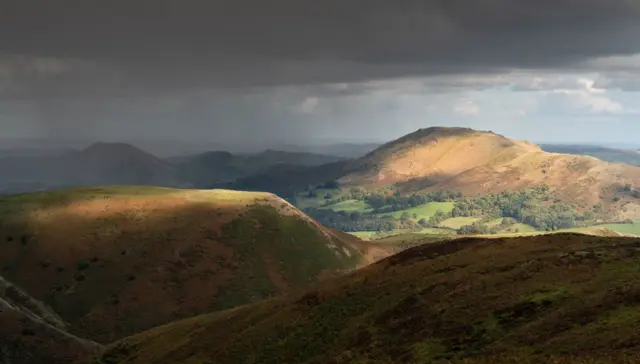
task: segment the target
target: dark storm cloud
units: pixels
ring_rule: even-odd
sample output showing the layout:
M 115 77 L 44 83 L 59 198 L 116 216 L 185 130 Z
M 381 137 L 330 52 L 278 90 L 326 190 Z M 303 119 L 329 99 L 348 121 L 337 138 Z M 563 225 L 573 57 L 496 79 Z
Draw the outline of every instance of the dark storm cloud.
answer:
M 346 0 L 305 1 L 301 0 L 56 0 L 3 0 L 0 4 L 0 51 L 60 61 L 71 59 L 68 70 L 14 76 L 11 84 L 5 81 L 4 88 L 19 93 L 25 89 L 49 90 L 48 85 L 56 85 L 57 94 L 73 93 L 75 85 L 84 91 L 79 94 L 106 93 L 114 89 L 122 91 L 175 90 L 181 88 L 236 87 L 290 83 L 346 82 L 400 76 L 484 72 L 515 68 L 560 68 L 577 66 L 591 58 L 640 53 L 640 2 L 636 0 L 434 0 L 430 1 Z

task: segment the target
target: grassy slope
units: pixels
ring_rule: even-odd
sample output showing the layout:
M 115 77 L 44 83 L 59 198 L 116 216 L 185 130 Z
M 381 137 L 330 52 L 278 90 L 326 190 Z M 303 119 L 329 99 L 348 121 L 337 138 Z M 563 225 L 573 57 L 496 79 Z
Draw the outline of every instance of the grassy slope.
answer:
M 341 279 L 329 282 L 312 291 L 178 322 L 137 335 L 115 344 L 93 363 L 165 364 L 217 362 L 222 363 L 430 363 L 440 359 L 456 361 L 466 357 L 466 363 L 616 363 L 635 362 L 640 344 L 640 284 L 640 239 L 595 237 L 575 234 L 557 234 L 511 239 L 487 239 L 469 238 L 415 247 Z M 634 359 L 622 360 L 623 355 L 636 355 Z M 541 359 L 551 355 L 555 360 Z
M 425 204 L 421 205 L 407 209 L 398 211 L 391 213 L 391 215 L 397 218 L 401 217 L 404 212 L 409 213 L 411 219 L 418 220 L 422 218 L 428 219 L 436 214 L 437 211 L 441 211 L 444 213 L 448 213 L 452 211 L 455 205 L 453 202 L 432 202 Z M 416 213 L 417 218 L 412 217 Z M 387 215 L 386 213 L 381 215 Z
M 374 239 L 379 233 L 376 231 L 360 231 L 356 232 L 349 232 L 349 234 L 351 234 L 362 239 Z
M 637 222 L 633 224 L 610 224 L 600 226 L 603 227 L 613 230 L 617 232 L 629 234 L 640 235 L 640 222 Z
M 323 206 L 322 209 L 329 209 L 334 211 L 357 212 L 368 212 L 372 209 L 366 202 L 358 200 L 349 200 L 343 201 L 338 203 L 327 206 Z
M 505 228 L 500 231 L 500 233 L 504 233 L 515 232 L 516 230 L 521 233 L 533 233 L 537 231 L 535 228 L 529 225 L 521 223 L 517 223 L 517 224 L 512 225 Z
M 476 217 L 457 217 L 453 218 L 447 219 L 443 221 L 438 225 L 447 228 L 456 230 L 459 229 L 464 226 L 473 224 L 475 222 L 480 220 L 482 218 Z
M 330 192 L 336 198 L 341 190 L 334 189 L 336 190 L 328 189 L 318 189 L 314 191 L 317 193 L 317 197 L 309 197 L 307 193 L 297 193 L 295 197 L 296 197 L 296 206 L 301 209 L 310 208 L 319 208 L 324 207 L 324 203 L 326 202 L 325 195 Z
M 2 198 L 0 205 L 0 263 L 3 275 L 38 299 L 46 302 L 69 323 L 71 332 L 102 342 L 108 341 L 176 319 L 248 303 L 305 286 L 331 273 L 355 267 L 361 258 L 357 240 L 333 233 L 315 223 L 286 202 L 270 194 L 253 192 L 178 190 L 138 187 L 102 187 L 75 189 Z

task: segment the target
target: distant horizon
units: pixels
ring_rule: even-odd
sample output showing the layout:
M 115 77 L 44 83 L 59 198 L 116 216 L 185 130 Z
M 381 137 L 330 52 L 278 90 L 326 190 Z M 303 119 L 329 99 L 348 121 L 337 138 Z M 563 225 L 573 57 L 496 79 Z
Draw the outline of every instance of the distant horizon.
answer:
M 212 150 L 226 151 L 230 149 L 241 150 L 249 149 L 254 150 L 276 150 L 280 149 L 287 152 L 286 147 L 299 149 L 328 147 L 342 145 L 360 146 L 371 145 L 381 145 L 397 139 L 393 138 L 385 140 L 349 138 L 340 139 L 336 138 L 320 138 L 298 143 L 294 140 L 284 140 L 280 141 L 274 140 L 261 143 L 251 142 L 236 142 L 232 143 L 213 140 L 175 139 L 161 138 L 144 138 L 136 137 L 130 138 L 124 137 L 120 138 L 106 137 L 68 137 L 64 138 L 56 137 L 33 136 L 23 137 L 0 137 L 0 150 L 19 149 L 34 149 L 38 150 L 55 149 L 81 149 L 97 143 L 123 143 L 135 145 L 142 144 L 172 144 L 176 146 L 191 146 L 197 149 L 205 148 L 208 144 Z M 607 141 L 543 140 L 533 140 L 514 137 L 497 132 L 496 133 L 511 139 L 526 140 L 539 145 L 558 145 L 599 147 L 617 149 L 640 149 L 640 143 Z M 15 144 L 25 142 L 38 142 L 38 144 L 24 146 Z M 232 144 L 239 147 L 229 148 Z M 248 144 L 250 148 L 244 148 Z M 46 142 L 43 146 L 41 142 Z

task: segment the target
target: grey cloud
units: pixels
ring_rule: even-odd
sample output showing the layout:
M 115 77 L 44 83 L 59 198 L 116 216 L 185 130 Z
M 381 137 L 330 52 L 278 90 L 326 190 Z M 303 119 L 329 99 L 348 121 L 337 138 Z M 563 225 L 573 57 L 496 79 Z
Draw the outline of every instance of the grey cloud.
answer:
M 81 59 L 98 71 L 63 75 L 68 85 L 63 91 L 72 93 L 74 86 L 85 90 L 92 79 L 109 84 L 103 91 L 155 92 L 217 87 L 243 87 L 280 84 L 353 82 L 391 77 L 489 72 L 522 68 L 557 68 L 568 67 L 595 57 L 640 53 L 640 4 L 633 0 L 410 0 L 389 2 L 381 0 L 323 1 L 279 0 L 268 1 L 246 0 L 61 0 L 54 2 L 42 0 L 4 0 L 0 6 L 0 51 L 59 59 Z M 41 88 L 42 80 L 23 79 L 30 89 Z M 123 81 L 117 84 L 111 72 L 116 72 Z M 63 82 L 60 76 L 54 84 Z

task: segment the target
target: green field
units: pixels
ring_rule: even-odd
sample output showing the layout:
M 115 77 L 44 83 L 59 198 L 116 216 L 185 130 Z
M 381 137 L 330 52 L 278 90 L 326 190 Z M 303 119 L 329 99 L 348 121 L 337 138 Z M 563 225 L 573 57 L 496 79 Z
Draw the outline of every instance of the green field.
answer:
M 397 245 L 400 247 L 404 246 L 407 247 L 407 244 L 412 245 L 419 245 L 436 242 L 449 240 L 456 237 L 453 235 L 429 235 L 417 233 L 403 233 L 395 235 L 389 236 L 375 240 L 376 243 L 392 245 Z
M 371 210 L 371 208 L 365 201 L 357 200 L 349 200 L 343 201 L 338 203 L 327 206 L 320 207 L 323 209 L 329 209 L 334 211 L 355 212 L 367 212 Z
M 327 189 L 319 189 L 314 191 L 317 193 L 317 197 L 309 197 L 306 192 L 298 193 L 295 197 L 296 201 L 295 206 L 300 209 L 313 208 L 320 208 L 324 206 L 326 199 L 324 198 L 327 193 L 331 193 L 332 198 L 336 198 L 340 196 L 340 190 L 336 189 L 335 190 Z
M 517 229 L 518 234 L 519 233 L 529 233 L 538 232 L 535 228 L 531 226 L 526 224 L 519 223 L 510 226 L 500 231 L 500 233 L 515 233 Z
M 456 217 L 452 218 L 442 221 L 438 226 L 450 229 L 457 230 L 464 226 L 474 224 L 472 223 L 476 222 L 482 219 L 478 217 Z
M 439 228 L 425 228 L 417 232 L 418 234 L 431 235 L 455 235 L 456 231 L 455 230 Z
M 367 240 L 370 239 L 374 239 L 378 234 L 378 232 L 376 231 L 360 231 L 358 232 L 349 232 L 349 234 L 353 235 L 359 238 Z
M 348 233 L 350 234 L 366 240 L 375 240 L 379 241 L 384 240 L 393 240 L 398 239 L 395 237 L 401 237 L 399 238 L 410 236 L 412 240 L 421 239 L 427 239 L 430 237 L 439 238 L 456 235 L 456 230 L 437 228 L 425 228 L 419 231 L 413 231 L 399 230 L 387 232 L 366 231 L 352 232 Z
M 400 218 L 404 212 L 409 214 L 411 219 L 418 220 L 422 218 L 428 219 L 436 214 L 437 211 L 441 211 L 444 213 L 448 213 L 452 211 L 454 207 L 454 202 L 431 202 L 426 204 L 421 205 L 407 209 L 398 211 L 392 213 L 378 214 L 382 216 L 386 215 L 390 215 L 396 218 Z M 417 217 L 412 216 L 415 214 Z
M 640 235 L 640 222 L 637 222 L 633 224 L 613 224 L 601 225 L 598 227 L 602 227 L 607 228 L 620 233 L 632 234 L 636 235 Z
M 504 218 L 498 218 L 491 220 L 484 224 L 486 225 L 490 228 L 494 227 L 498 227 L 498 225 L 499 225 L 503 222 Z

